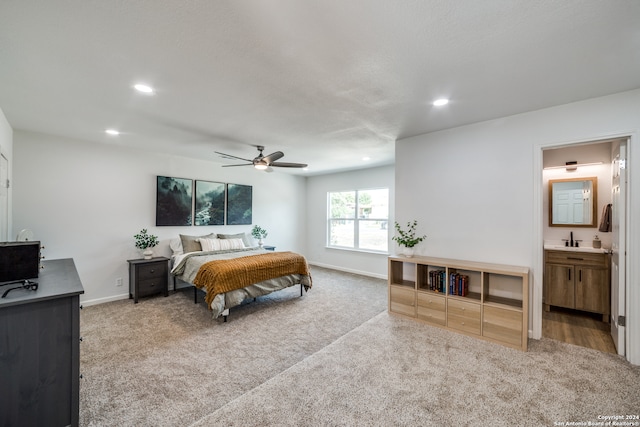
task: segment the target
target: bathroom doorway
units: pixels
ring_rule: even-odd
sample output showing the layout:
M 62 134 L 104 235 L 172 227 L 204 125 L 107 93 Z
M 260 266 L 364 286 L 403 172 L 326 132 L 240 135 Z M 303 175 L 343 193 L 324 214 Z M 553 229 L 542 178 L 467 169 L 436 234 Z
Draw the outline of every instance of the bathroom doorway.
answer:
M 616 154 L 619 162 L 620 147 L 626 147 L 626 137 L 607 140 L 593 141 L 543 149 L 543 238 L 545 249 L 543 258 L 545 275 L 544 282 L 542 320 L 542 336 L 606 352 L 624 355 L 624 333 L 618 320 L 620 314 L 624 315 L 624 255 L 622 266 L 619 261 L 612 263 L 611 251 L 620 242 L 620 234 L 624 235 L 625 217 L 616 211 L 617 219 L 622 219 L 622 227 L 612 227 L 612 205 L 619 202 L 620 194 L 616 195 L 615 178 Z M 593 224 L 551 224 L 549 219 L 552 208 L 549 196 L 549 181 L 577 180 L 595 177 L 597 184 L 597 192 L 592 200 L 595 204 L 596 220 Z M 588 265 L 586 261 L 601 262 L 595 266 Z M 600 303 L 584 302 L 590 299 L 597 299 Z M 589 277 L 582 283 L 582 273 Z M 623 188 L 622 201 L 626 197 Z M 606 267 L 606 274 L 601 273 Z M 593 275 L 597 268 L 598 275 Z

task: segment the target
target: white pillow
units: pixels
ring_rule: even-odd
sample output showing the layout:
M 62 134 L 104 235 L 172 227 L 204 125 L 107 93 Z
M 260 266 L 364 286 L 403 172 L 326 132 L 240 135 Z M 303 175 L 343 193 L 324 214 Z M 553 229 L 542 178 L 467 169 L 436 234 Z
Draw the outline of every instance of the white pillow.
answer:
M 179 255 L 183 253 L 183 249 L 181 239 L 179 238 L 173 238 L 175 239 L 171 239 L 169 245 L 173 253 L 173 255 Z
M 202 251 L 219 251 L 224 250 L 243 249 L 244 245 L 242 239 L 208 239 L 200 238 L 199 241 L 202 247 Z
M 214 249 L 214 247 L 219 247 L 219 244 L 217 243 L 218 239 L 199 238 L 198 240 L 201 245 L 203 251 L 212 251 L 217 250 L 219 249 Z

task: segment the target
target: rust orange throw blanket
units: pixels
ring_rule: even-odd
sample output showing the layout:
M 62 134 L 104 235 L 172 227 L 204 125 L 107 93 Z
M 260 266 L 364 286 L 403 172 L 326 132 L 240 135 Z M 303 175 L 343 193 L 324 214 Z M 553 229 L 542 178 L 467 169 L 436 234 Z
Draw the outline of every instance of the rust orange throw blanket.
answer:
M 207 292 L 205 300 L 209 306 L 217 294 L 245 287 L 266 280 L 292 274 L 311 275 L 305 258 L 301 255 L 291 252 L 275 252 L 264 254 L 248 256 L 225 260 L 216 260 L 205 263 L 200 268 L 194 280 L 194 284 L 199 288 L 205 288 Z

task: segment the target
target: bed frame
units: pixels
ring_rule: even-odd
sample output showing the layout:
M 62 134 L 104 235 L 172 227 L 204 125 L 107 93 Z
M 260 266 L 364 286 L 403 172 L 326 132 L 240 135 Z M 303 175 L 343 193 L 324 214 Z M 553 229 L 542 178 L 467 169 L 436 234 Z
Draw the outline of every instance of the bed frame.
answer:
M 198 304 L 198 291 L 202 292 L 203 294 L 205 293 L 203 290 L 199 289 L 195 286 L 191 286 L 193 287 L 194 295 L 194 304 Z M 223 311 L 221 315 L 223 318 L 223 322 L 226 324 L 228 315 L 229 315 L 230 309 L 229 310 L 228 308 Z M 303 297 L 304 286 L 301 282 L 300 287 L 300 296 Z M 253 299 L 254 303 L 255 302 L 257 298 L 255 296 Z M 174 281 L 175 283 L 175 279 L 174 277 Z

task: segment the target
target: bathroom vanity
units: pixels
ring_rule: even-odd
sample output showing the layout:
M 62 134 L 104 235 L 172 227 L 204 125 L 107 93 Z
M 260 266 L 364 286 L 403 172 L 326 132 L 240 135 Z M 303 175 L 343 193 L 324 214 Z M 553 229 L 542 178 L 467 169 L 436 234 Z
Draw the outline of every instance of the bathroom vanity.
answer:
M 585 248 L 577 248 L 557 246 L 545 246 L 545 269 L 543 294 L 545 311 L 549 311 L 551 306 L 555 306 L 601 314 L 603 322 L 609 322 L 610 318 L 610 256 L 605 249 Z

